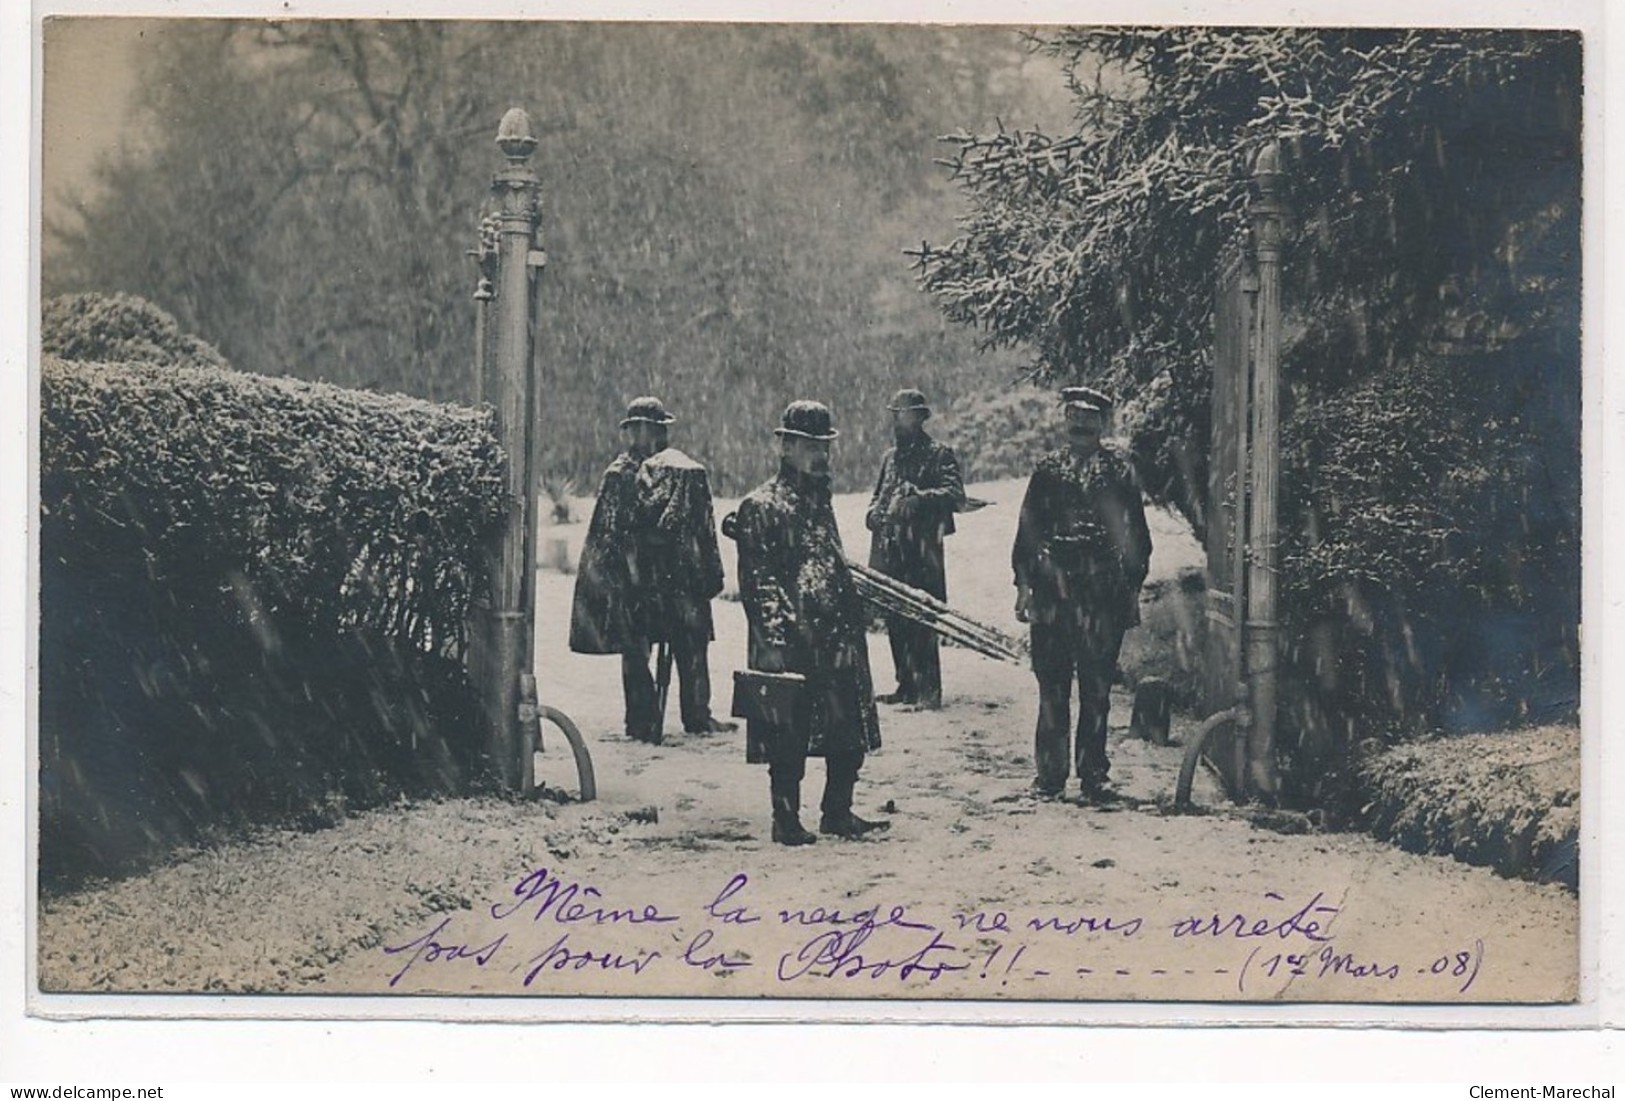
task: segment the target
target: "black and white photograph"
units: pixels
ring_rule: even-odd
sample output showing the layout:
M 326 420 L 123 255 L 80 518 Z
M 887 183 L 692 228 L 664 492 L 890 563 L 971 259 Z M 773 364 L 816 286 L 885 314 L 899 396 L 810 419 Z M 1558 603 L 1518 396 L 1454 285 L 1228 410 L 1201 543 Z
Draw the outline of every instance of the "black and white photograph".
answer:
M 38 1006 L 90 996 L 281 996 L 295 1014 L 340 994 L 392 999 L 406 1017 L 431 1004 L 621 1005 L 894 1006 L 1252 1005 L 1572 1008 L 1583 998 L 1590 718 L 1582 705 L 1582 330 L 1588 44 L 1579 27 L 1140 23 L 1128 7 L 1110 24 L 50 15 L 41 22 L 30 668 L 29 995 Z

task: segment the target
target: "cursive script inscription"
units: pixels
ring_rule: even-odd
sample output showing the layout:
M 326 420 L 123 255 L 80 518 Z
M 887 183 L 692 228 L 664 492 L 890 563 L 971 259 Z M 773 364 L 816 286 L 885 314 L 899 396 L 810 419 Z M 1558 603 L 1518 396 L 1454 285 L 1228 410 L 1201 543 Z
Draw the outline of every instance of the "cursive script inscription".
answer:
M 706 970 L 716 969 L 720 972 L 752 966 L 751 961 L 743 956 L 729 956 L 724 950 L 711 953 L 710 946 L 716 935 L 709 929 L 702 929 L 688 944 L 679 957 L 683 963 Z
M 1117 933 L 1125 938 L 1132 937 L 1139 933 L 1145 924 L 1142 917 L 1122 918 L 1109 915 L 1091 915 L 1080 913 L 1064 918 L 1058 915 L 1029 918 L 1026 928 L 1039 932 L 1052 931 L 1072 936 L 1082 933 L 1106 932 Z
M 752 924 L 758 922 L 761 918 L 751 914 L 746 906 L 738 905 L 724 908 L 723 904 L 731 900 L 742 891 L 748 882 L 748 876 L 742 873 L 736 873 L 712 901 L 703 908 L 707 914 L 724 924 Z
M 980 934 L 984 934 L 997 932 L 1002 933 L 1011 931 L 1008 913 L 1001 910 L 993 912 L 979 911 L 972 914 L 956 913 L 953 916 L 958 925 L 959 930 L 963 931 L 969 928 Z
M 471 947 L 465 943 L 445 943 L 440 938 L 450 923 L 451 917 L 445 917 L 431 930 L 403 945 L 382 947 L 385 954 L 398 955 L 411 951 L 411 955 L 406 962 L 390 979 L 388 985 L 393 987 L 420 961 L 427 963 L 472 959 L 477 966 L 483 967 L 491 961 L 506 941 L 506 933 L 480 947 Z
M 867 956 L 857 951 L 873 934 L 877 926 L 866 924 L 853 929 L 832 929 L 819 934 L 808 941 L 795 953 L 781 956 L 777 969 L 778 979 L 788 982 L 807 975 L 828 978 L 859 978 L 880 979 L 890 974 L 903 981 L 919 973 L 934 982 L 947 973 L 969 970 L 970 964 L 955 964 L 933 956 L 933 952 L 941 955 L 958 954 L 959 948 L 943 940 L 941 932 L 933 928 L 930 942 L 901 957 L 893 958 L 872 952 Z
M 507 919 L 531 903 L 536 903 L 532 921 L 539 921 L 549 917 L 558 924 L 590 923 L 595 925 L 665 923 L 679 921 L 678 916 L 662 914 L 654 903 L 640 907 L 608 908 L 596 901 L 602 897 L 597 888 L 572 881 L 567 882 L 545 869 L 537 869 L 520 879 L 513 888 L 514 901 L 510 903 L 495 903 L 490 908 L 491 917 L 500 920 Z
M 619 952 L 595 952 L 589 949 L 572 950 L 569 945 L 570 933 L 564 933 L 547 948 L 513 970 L 528 966 L 522 985 L 529 987 L 544 970 L 562 971 L 569 970 L 579 971 L 595 968 L 605 971 L 617 971 L 629 969 L 636 974 L 641 974 L 645 968 L 661 957 L 661 952 L 640 949 L 632 956 Z
M 1238 976 L 1238 992 L 1246 993 L 1249 974 L 1257 971 L 1268 977 L 1308 977 L 1323 979 L 1340 977 L 1349 979 L 1390 981 L 1400 978 L 1402 966 L 1396 962 L 1363 960 L 1351 952 L 1340 951 L 1331 943 L 1301 952 L 1269 952 L 1267 948 L 1255 947 L 1244 962 Z M 1470 966 L 1476 966 L 1473 952 L 1458 952 L 1455 978 L 1468 975 Z M 1450 956 L 1434 961 L 1433 974 L 1451 969 Z M 1471 985 L 1470 976 L 1461 991 Z M 1482 942 L 1477 942 L 1478 950 L 1482 950 Z
M 1205 935 L 1217 938 L 1227 936 L 1241 939 L 1273 936 L 1285 940 L 1296 934 L 1314 942 L 1326 942 L 1332 939 L 1324 930 L 1323 922 L 1309 916 L 1313 914 L 1337 915 L 1339 907 L 1320 904 L 1325 893 L 1318 891 L 1309 902 L 1288 917 L 1273 921 L 1268 918 L 1251 918 L 1239 912 L 1228 919 L 1215 914 L 1210 917 L 1194 916 L 1177 920 L 1171 928 L 1174 938 Z M 1284 897 L 1274 892 L 1267 892 L 1264 898 L 1284 902 Z
M 874 907 L 847 914 L 838 909 L 827 909 L 821 906 L 796 910 L 779 910 L 779 919 L 782 924 L 795 924 L 804 926 L 827 925 L 854 925 L 872 930 L 889 926 L 919 930 L 932 930 L 936 927 L 928 923 L 911 920 L 905 906 L 893 906 L 884 918 L 880 918 L 880 907 Z
M 1266 983 L 1275 997 L 1282 982 L 1332 991 L 1391 990 L 1402 998 L 1473 989 L 1488 954 L 1483 939 L 1422 943 L 1378 957 L 1366 954 L 1353 937 L 1332 936 L 1343 903 L 1306 890 L 1293 898 L 1269 890 L 1236 910 L 1137 912 L 1048 907 L 1032 912 L 997 903 L 938 916 L 897 904 L 853 908 L 809 901 L 785 908 L 752 898 L 762 887 L 743 871 L 688 897 L 708 900 L 673 910 L 643 899 L 631 904 L 605 898 L 595 886 L 539 868 L 509 882 L 486 914 L 469 915 L 499 927 L 459 931 L 457 914 L 429 916 L 434 925 L 412 939 L 386 945 L 388 987 L 409 986 L 415 968 L 434 971 L 435 986 L 493 971 L 528 989 L 594 992 L 599 977 L 618 976 L 614 987 L 667 992 L 678 974 L 734 978 L 730 987 L 742 994 L 798 993 L 832 983 L 939 984 L 970 996 L 1019 983 L 1033 997 L 1178 995 L 1183 977 L 1225 976 L 1235 994 L 1254 997 Z

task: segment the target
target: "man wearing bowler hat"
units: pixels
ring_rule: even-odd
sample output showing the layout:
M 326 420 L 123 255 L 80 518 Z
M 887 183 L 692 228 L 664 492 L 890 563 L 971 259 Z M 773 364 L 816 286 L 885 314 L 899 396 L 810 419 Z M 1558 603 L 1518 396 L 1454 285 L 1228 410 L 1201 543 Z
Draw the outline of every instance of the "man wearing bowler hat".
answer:
M 681 716 L 685 730 L 697 733 L 735 729 L 711 716 L 708 647 L 714 633 L 709 602 L 723 590 L 723 573 L 706 470 L 702 465 L 668 444 L 668 426 L 676 420 L 657 397 L 640 397 L 629 403 L 621 426 L 626 448 L 605 470 L 582 551 L 572 610 L 570 645 L 575 652 L 621 656 L 626 735 L 632 739 L 659 745 L 662 739 L 661 691 L 671 666 L 663 665 L 660 687 L 648 667 L 652 645 L 664 642 L 676 666 Z
M 1039 685 L 1040 700 L 1035 740 L 1036 777 L 1033 788 L 1042 798 L 1062 795 L 1071 765 L 1075 765 L 1085 797 L 1106 797 L 1109 766 L 1106 735 L 1111 685 L 1124 632 L 1139 622 L 1138 593 L 1148 570 L 1151 546 L 1140 489 L 1127 458 L 1101 441 L 1113 403 L 1108 395 L 1090 387 L 1074 386 L 1061 390 L 1068 443 L 1038 459 L 1023 501 L 1012 555 L 1018 620 L 1031 623 L 1032 666 Z M 1072 683 L 1078 681 L 1078 712 L 1074 753 L 1068 753 Z
M 885 454 L 866 515 L 866 524 L 871 533 L 871 568 L 946 601 L 944 538 L 955 531 L 954 513 L 966 507 L 966 496 L 959 464 L 953 450 L 932 438 L 924 427 L 932 412 L 922 391 L 912 388 L 899 390 L 889 403 L 895 446 Z M 880 697 L 878 701 L 935 709 L 941 707 L 942 689 L 938 637 L 929 627 L 903 616 L 887 615 L 886 623 L 897 679 L 896 691 Z
M 769 765 L 773 841 L 787 845 L 804 845 L 818 840 L 800 821 L 800 788 L 808 756 L 825 757 L 826 779 L 821 806 L 820 832 L 851 839 L 890 825 L 862 819 L 852 811 L 855 784 L 866 752 L 879 747 L 880 734 L 867 655 L 866 615 L 845 557 L 831 503 L 829 448 L 836 435 L 829 408 L 819 402 L 798 400 L 786 407 L 779 427 L 780 465 L 777 475 L 747 495 L 723 529 L 738 541 L 740 593 L 749 624 L 748 667 L 759 672 L 800 674 L 806 679 L 787 723 L 752 720 L 747 725 L 747 759 Z

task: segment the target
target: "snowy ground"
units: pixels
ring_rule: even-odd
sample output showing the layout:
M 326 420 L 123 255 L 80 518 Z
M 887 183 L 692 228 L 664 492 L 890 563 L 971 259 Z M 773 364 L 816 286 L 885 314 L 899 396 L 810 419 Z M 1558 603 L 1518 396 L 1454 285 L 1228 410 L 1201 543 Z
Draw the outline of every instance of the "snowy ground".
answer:
M 770 843 L 765 769 L 744 763 L 743 735 L 684 736 L 671 708 L 665 746 L 649 747 L 623 738 L 617 661 L 569 654 L 564 631 L 573 577 L 546 568 L 539 573 L 538 661 L 544 701 L 571 714 L 591 743 L 600 797 L 592 804 L 465 799 L 383 808 L 314 834 L 271 834 L 135 878 L 41 903 L 38 974 L 44 990 L 667 995 L 728 997 L 1556 1002 L 1577 994 L 1578 899 L 1560 888 L 1510 880 L 1439 857 L 1410 855 L 1361 835 L 1273 831 L 1197 784 L 1198 815 L 1168 811 L 1181 750 L 1126 740 L 1128 697 L 1113 700 L 1113 778 L 1126 798 L 1107 808 L 1029 798 L 1035 697 L 1031 673 L 959 650 L 944 651 L 946 709 L 936 714 L 882 709 L 885 747 L 865 764 L 856 809 L 894 823 L 879 839 L 787 849 Z M 998 503 L 965 518 L 950 544 L 950 603 L 1014 633 L 1007 555 L 1021 485 L 1007 481 L 971 490 Z M 745 620 L 737 602 L 719 601 L 712 665 L 717 711 L 726 712 L 732 670 L 743 664 Z M 1199 561 L 1199 549 L 1171 518 L 1157 517 L 1154 577 Z M 547 729 L 538 773 L 550 788 L 576 787 L 564 739 Z M 861 496 L 838 503 L 849 552 L 862 557 Z M 877 686 L 890 688 L 891 666 L 883 635 L 870 638 Z M 543 542 L 562 537 L 570 561 L 585 522 L 544 531 Z M 823 766 L 811 763 L 803 803 L 817 804 Z

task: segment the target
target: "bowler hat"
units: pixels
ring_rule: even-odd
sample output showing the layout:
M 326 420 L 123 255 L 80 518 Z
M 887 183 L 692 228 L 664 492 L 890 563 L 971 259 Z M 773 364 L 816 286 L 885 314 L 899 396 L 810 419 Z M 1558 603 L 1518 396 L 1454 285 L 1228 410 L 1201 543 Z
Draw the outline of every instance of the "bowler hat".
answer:
M 808 400 L 797 400 L 790 403 L 784 410 L 780 426 L 773 431 L 780 436 L 794 436 L 818 440 L 834 440 L 839 434 L 832 426 L 832 417 L 830 409 L 820 402 Z
M 930 410 L 926 397 L 920 390 L 911 388 L 899 389 L 893 396 L 887 407 L 891 412 L 910 411 L 919 411 L 929 416 Z
M 1102 391 L 1086 386 L 1068 386 L 1060 391 L 1059 399 L 1066 407 L 1110 413 L 1114 403 L 1112 398 Z
M 655 397 L 647 396 L 636 398 L 628 404 L 625 417 L 620 426 L 624 428 L 635 422 L 641 422 L 661 425 L 673 423 L 677 418 L 666 410 L 661 400 Z

